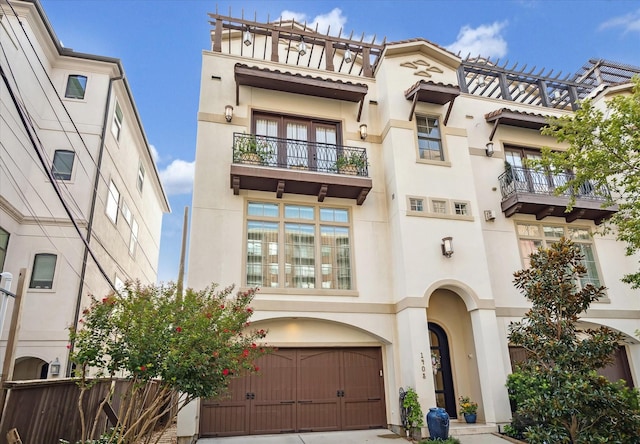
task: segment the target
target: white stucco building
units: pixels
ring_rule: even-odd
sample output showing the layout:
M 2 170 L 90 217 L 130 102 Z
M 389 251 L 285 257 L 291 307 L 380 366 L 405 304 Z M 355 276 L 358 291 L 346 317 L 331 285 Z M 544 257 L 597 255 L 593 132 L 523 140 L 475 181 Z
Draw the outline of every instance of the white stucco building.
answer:
M 3 49 L 0 58 L 3 79 L 0 94 L 0 270 L 13 274 L 12 292 L 16 289 L 20 268 L 28 269 L 13 379 L 31 379 L 64 376 L 68 366 L 68 327 L 76 324 L 89 293 L 100 297 L 110 292 L 108 280 L 117 286 L 128 280 L 139 280 L 145 283 L 156 283 L 162 216 L 169 208 L 121 62 L 114 58 L 78 53 L 61 46 L 38 0 L 0 2 L 0 43 Z M 0 358 L 4 359 L 13 300 L 10 300 L 0 341 Z M 51 373 L 51 363 L 60 363 L 60 374 Z M 98 268 L 94 256 L 106 276 Z
M 513 272 L 527 266 L 528 253 L 566 235 L 582 247 L 589 274 L 583 281 L 607 286 L 607 298 L 595 303 L 583 319 L 585 324 L 606 325 L 624 333 L 627 340 L 611 370 L 635 386 L 640 380 L 640 346 L 633 336 L 640 317 L 639 293 L 620 281 L 623 275 L 636 269 L 638 260 L 624 256 L 624 245 L 607 236 L 592 235 L 617 208 L 601 208 L 603 191 L 587 185 L 570 213 L 565 212 L 568 198 L 552 194 L 563 175 L 541 173 L 526 168 L 525 159 L 538 157 L 541 146 L 564 148 L 539 132 L 547 117 L 571 114 L 578 100 L 590 95 L 602 101 L 610 90 L 604 84 L 614 71 L 627 80 L 635 69 L 600 61 L 588 63 L 576 77 L 560 79 L 537 73 L 513 71 L 483 59 L 465 60 L 422 38 L 382 45 L 321 34 L 291 22 L 270 24 L 212 14 L 212 48 L 203 52 L 188 281 L 190 287 L 201 288 L 212 282 L 262 288 L 254 302 L 254 327 L 268 329 L 267 341 L 280 349 L 260 363 L 263 375 L 234 381 L 231 400 L 196 402 L 180 414 L 178 435 L 184 443 L 196 436 L 272 433 L 284 431 L 339 430 L 400 425 L 399 389 L 416 388 L 424 411 L 439 405 L 456 418 L 458 396 L 469 396 L 479 404 L 479 423 L 490 431 L 511 418 L 505 383 L 518 350 L 509 350 L 508 325 L 522 318 L 529 304 L 513 285 Z M 352 173 L 343 168 L 347 156 L 363 160 Z

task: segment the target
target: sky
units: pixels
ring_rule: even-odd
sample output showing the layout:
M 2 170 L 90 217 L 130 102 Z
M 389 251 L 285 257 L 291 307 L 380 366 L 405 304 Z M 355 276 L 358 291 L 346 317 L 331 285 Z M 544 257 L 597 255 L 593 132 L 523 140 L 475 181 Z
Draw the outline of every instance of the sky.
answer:
M 264 21 L 294 18 L 324 32 L 329 24 L 332 33 L 342 28 L 342 36 L 351 34 L 381 41 L 384 37 L 389 42 L 421 37 L 461 55 L 480 55 L 512 66 L 552 70 L 556 73 L 574 73 L 591 58 L 599 58 L 640 66 L 640 2 L 636 0 L 497 0 L 493 1 L 473 0 L 417 0 L 265 1 L 143 0 L 40 0 L 61 44 L 76 51 L 121 59 L 148 139 L 156 156 L 156 163 L 172 209 L 163 219 L 158 280 L 166 282 L 177 279 L 181 244 L 184 206 L 190 206 L 194 167 L 201 60 L 202 51 L 210 48 L 209 12 Z

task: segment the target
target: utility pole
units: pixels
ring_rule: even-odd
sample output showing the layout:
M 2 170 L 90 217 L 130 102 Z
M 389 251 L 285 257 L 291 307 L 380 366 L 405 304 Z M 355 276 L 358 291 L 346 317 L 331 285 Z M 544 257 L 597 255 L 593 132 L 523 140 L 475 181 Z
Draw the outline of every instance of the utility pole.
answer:
M 4 386 L 5 381 L 13 379 L 14 363 L 14 359 L 22 307 L 22 302 L 25 291 L 24 284 L 26 279 L 27 269 L 22 267 L 19 275 L 12 315 L 9 331 L 9 335 L 3 363 L 2 374 L 0 377 L 0 418 L 2 418 L 6 399 L 7 391 Z
M 188 215 L 188 211 L 189 207 L 185 205 L 184 211 L 182 241 L 180 261 L 178 275 L 177 285 L 176 290 L 177 294 L 176 296 L 178 301 L 182 301 L 183 287 L 184 276 L 185 260 L 186 249 L 187 233 Z

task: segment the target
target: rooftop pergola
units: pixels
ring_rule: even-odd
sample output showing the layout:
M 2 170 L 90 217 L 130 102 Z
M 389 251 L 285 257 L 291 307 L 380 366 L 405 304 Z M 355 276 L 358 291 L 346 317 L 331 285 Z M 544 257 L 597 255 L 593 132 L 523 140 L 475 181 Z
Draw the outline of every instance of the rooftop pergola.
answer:
M 230 53 L 237 51 L 237 55 L 291 65 L 368 78 L 374 78 L 376 67 L 385 48 L 396 43 L 376 42 L 376 36 L 365 42 L 364 34 L 358 39 L 353 37 L 353 32 L 347 37 L 342 35 L 342 29 L 335 35 L 331 35 L 330 28 L 323 34 L 312 28 L 292 20 L 271 22 L 258 22 L 254 16 L 253 20 L 211 13 L 212 51 Z M 458 67 L 458 86 L 450 85 L 461 92 L 523 104 L 565 110 L 577 110 L 579 101 L 587 97 L 592 90 L 602 84 L 616 84 L 629 82 L 634 75 L 640 74 L 640 67 L 625 65 L 604 60 L 590 60 L 577 73 L 564 75 L 542 68 L 513 65 L 509 67 L 509 62 L 493 61 L 489 58 L 466 56 Z M 252 43 L 231 45 L 234 39 L 247 39 Z M 423 39 L 413 39 L 410 41 L 423 41 L 444 49 Z M 287 45 L 283 57 L 280 45 Z

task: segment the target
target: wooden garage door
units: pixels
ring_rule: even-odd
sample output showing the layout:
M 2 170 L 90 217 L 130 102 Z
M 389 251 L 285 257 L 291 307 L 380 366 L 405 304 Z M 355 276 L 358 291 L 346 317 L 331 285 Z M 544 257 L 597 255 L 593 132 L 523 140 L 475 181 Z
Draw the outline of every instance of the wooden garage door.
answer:
M 380 348 L 327 349 L 280 349 L 276 352 L 260 358 L 256 363 L 260 368 L 260 374 L 233 380 L 230 386 L 230 393 L 227 398 L 216 400 L 203 400 L 201 410 L 200 436 L 223 436 L 314 431 L 349 430 L 386 427 L 386 421 L 381 352 Z

